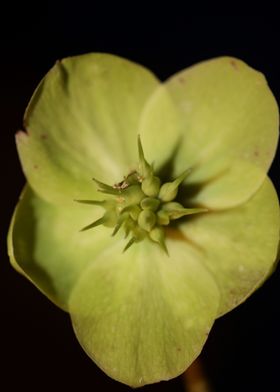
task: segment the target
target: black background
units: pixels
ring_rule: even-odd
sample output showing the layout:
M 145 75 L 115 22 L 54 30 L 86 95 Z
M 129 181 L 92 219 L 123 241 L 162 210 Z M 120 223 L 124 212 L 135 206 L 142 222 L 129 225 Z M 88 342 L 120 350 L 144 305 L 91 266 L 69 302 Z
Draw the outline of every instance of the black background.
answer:
M 265 74 L 278 102 L 280 102 L 280 64 L 278 54 L 280 30 L 278 22 L 264 16 L 216 15 L 190 15 L 185 9 L 161 9 L 152 14 L 151 9 L 135 4 L 134 8 L 112 9 L 109 4 L 100 10 L 93 1 L 89 7 L 79 2 L 73 3 L 61 1 L 57 4 L 42 1 L 37 7 L 17 6 L 2 14 L 0 46 L 1 50 L 0 76 L 1 144 L 1 262 L 0 266 L 1 314 L 0 318 L 1 364 L 0 389 L 4 391 L 19 388 L 34 391 L 64 390 L 129 391 L 128 387 L 111 380 L 96 367 L 81 349 L 74 336 L 68 316 L 52 304 L 26 280 L 12 270 L 8 262 L 5 240 L 10 218 L 24 181 L 14 143 L 14 133 L 21 127 L 23 112 L 36 85 L 58 58 L 94 51 L 108 52 L 121 55 L 144 65 L 154 71 L 162 80 L 177 71 L 201 60 L 221 55 L 237 56 Z M 280 390 L 279 365 L 278 354 L 280 347 L 279 331 L 280 327 L 279 294 L 280 273 L 278 269 L 272 277 L 245 303 L 216 322 L 201 356 L 215 392 Z M 181 378 L 172 381 L 144 387 L 142 391 L 182 391 Z M 276 159 L 269 174 L 279 190 Z

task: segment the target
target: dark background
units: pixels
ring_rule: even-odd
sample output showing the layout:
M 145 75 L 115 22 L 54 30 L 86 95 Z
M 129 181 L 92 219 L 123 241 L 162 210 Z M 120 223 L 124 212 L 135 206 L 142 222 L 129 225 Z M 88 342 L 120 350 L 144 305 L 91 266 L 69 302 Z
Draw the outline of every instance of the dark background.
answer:
M 111 380 L 96 367 L 81 349 L 74 336 L 68 316 L 52 304 L 36 289 L 10 267 L 6 253 L 5 239 L 11 215 L 24 181 L 14 143 L 14 133 L 21 127 L 23 112 L 36 85 L 58 58 L 94 51 L 108 52 L 121 55 L 144 65 L 154 71 L 162 80 L 177 71 L 201 60 L 225 54 L 239 57 L 265 74 L 276 98 L 280 103 L 280 64 L 278 54 L 280 30 L 278 22 L 264 16 L 190 15 L 184 9 L 162 10 L 154 13 L 135 4 L 135 9 L 112 9 L 110 5 L 99 11 L 93 1 L 90 7 L 78 2 L 74 4 L 62 1 L 58 4 L 42 1 L 38 7 L 16 6 L 2 15 L 0 42 L 1 48 L 0 54 L 1 166 L 1 262 L 0 266 L 1 292 L 0 346 L 1 364 L 0 389 L 4 391 L 19 389 L 33 391 L 65 390 L 98 391 L 109 389 L 113 391 L 131 391 L 128 387 Z M 218 392 L 280 390 L 279 365 L 278 354 L 280 347 L 279 331 L 280 327 L 279 295 L 280 290 L 280 269 L 244 304 L 216 322 L 201 356 L 214 390 Z M 145 387 L 142 391 L 183 391 L 180 378 L 171 381 Z M 279 190 L 276 160 L 269 174 Z

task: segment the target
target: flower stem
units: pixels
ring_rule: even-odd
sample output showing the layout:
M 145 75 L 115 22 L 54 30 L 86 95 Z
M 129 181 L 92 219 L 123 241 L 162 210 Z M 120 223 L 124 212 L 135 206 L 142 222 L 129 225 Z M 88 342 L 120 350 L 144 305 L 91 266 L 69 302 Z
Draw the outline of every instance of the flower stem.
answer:
M 205 372 L 203 368 L 202 362 L 199 358 L 183 373 L 182 377 L 184 386 L 186 392 L 211 392 L 212 390 L 206 377 Z

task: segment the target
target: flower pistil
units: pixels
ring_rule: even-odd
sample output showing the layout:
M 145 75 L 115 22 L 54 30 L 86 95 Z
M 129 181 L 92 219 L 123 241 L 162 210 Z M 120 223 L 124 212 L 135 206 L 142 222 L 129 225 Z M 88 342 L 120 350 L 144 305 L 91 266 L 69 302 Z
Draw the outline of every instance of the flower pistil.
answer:
M 155 175 L 153 167 L 146 161 L 141 143 L 140 136 L 138 136 L 138 150 L 139 160 L 138 169 L 125 176 L 122 181 L 111 186 L 104 183 L 96 179 L 93 179 L 98 186 L 98 190 L 109 197 L 103 201 L 91 200 L 75 200 L 78 202 L 88 204 L 102 206 L 105 210 L 104 216 L 80 230 L 83 231 L 102 225 L 114 228 L 112 235 L 116 235 L 121 228 L 124 230 L 125 238 L 130 237 L 129 241 L 124 248 L 124 252 L 132 245 L 146 238 L 159 245 L 162 250 L 168 254 L 168 252 L 165 242 L 165 227 L 169 225 L 172 220 L 176 220 L 185 216 L 208 211 L 204 208 L 187 208 L 175 200 L 180 186 L 191 171 L 190 169 L 185 170 L 181 175 L 172 181 L 163 183 L 159 177 Z

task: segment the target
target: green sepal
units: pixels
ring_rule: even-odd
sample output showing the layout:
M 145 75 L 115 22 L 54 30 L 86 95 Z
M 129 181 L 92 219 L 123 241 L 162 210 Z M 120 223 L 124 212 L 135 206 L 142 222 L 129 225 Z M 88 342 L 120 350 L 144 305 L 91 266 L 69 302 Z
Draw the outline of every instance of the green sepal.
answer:
M 98 255 L 118 243 L 120 239 L 110 237 L 110 230 L 102 225 L 91 231 L 79 232 L 80 228 L 86 225 L 89 219 L 89 211 L 88 206 L 72 202 L 73 206 L 70 209 L 68 204 L 59 206 L 45 201 L 32 191 L 27 184 L 21 195 L 12 219 L 8 236 L 8 251 L 13 267 L 27 278 L 55 304 L 67 311 L 69 295 L 80 276 L 84 271 L 89 263 L 95 260 Z M 99 214 L 98 209 L 94 207 L 90 214 L 92 220 L 97 219 Z
M 97 192 L 93 191 L 89 179 L 95 177 L 106 183 L 117 180 L 127 173 L 127 169 L 136 165 L 135 158 L 137 152 L 136 139 L 141 115 L 148 99 L 159 84 L 158 79 L 148 70 L 142 66 L 117 56 L 105 53 L 91 53 L 59 60 L 46 75 L 35 91 L 27 107 L 24 118 L 24 126 L 27 132 L 19 131 L 16 137 L 18 150 L 24 173 L 33 189 L 44 199 L 59 204 L 70 204 L 73 199 L 83 199 L 98 198 Z
M 270 180 L 267 177 L 262 186 L 248 202 L 240 206 L 222 211 L 202 214 L 198 214 L 195 219 L 185 219 L 180 226 L 181 231 L 192 244 L 197 244 L 203 256 L 202 262 L 207 270 L 211 272 L 220 289 L 221 297 L 219 308 L 219 316 L 227 313 L 242 302 L 266 280 L 277 260 L 277 253 L 279 241 L 279 203 L 277 194 Z
M 170 379 L 182 373 L 195 359 L 200 353 L 215 318 L 219 301 L 219 291 L 211 275 L 200 263 L 193 248 L 183 241 L 167 240 L 169 257 L 154 242 L 147 239 L 139 243 L 135 242 L 125 253 L 121 252 L 122 244 L 120 243 L 96 260 L 85 272 L 72 293 L 70 301 L 70 312 L 75 332 L 82 346 L 99 367 L 112 378 L 133 387 L 139 387 L 147 384 Z
M 212 210 L 222 210 L 239 205 L 250 199 L 262 184 L 275 155 L 279 133 L 279 113 L 276 101 L 264 76 L 240 60 L 232 57 L 219 57 L 202 62 L 175 74 L 157 89 L 149 101 L 142 116 L 140 129 L 147 159 L 156 161 L 157 169 L 163 166 L 172 157 L 174 175 L 180 174 L 187 167 L 192 167 L 192 172 L 184 184 L 197 191 L 189 194 L 188 200 L 194 205 L 202 205 Z

